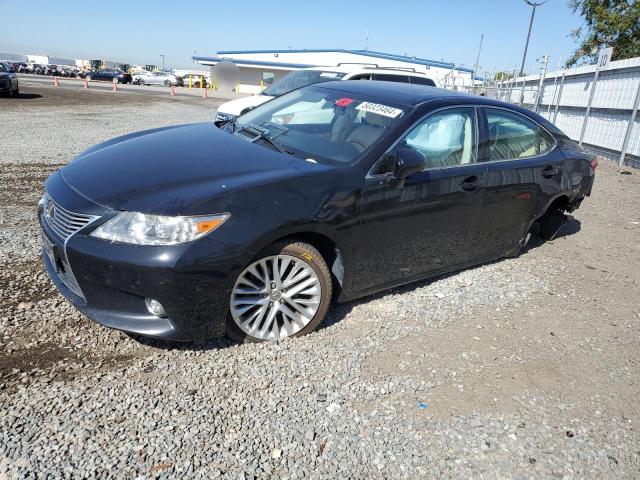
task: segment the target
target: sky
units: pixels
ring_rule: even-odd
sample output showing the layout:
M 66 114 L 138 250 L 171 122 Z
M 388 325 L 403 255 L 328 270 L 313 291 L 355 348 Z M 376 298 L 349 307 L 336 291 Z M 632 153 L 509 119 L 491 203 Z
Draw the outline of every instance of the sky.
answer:
M 484 37 L 478 72 L 512 71 L 520 66 L 532 7 L 519 0 L 341 0 L 303 1 L 280 0 L 270 2 L 247 0 L 177 2 L 173 1 L 69 0 L 30 1 L 0 0 L 0 10 L 3 21 L 0 30 L 0 52 L 27 54 L 37 53 L 66 58 L 111 60 L 125 63 L 162 65 L 160 54 L 164 54 L 166 67 L 191 68 L 193 55 L 212 56 L 219 50 L 330 48 L 361 49 L 366 45 L 365 34 L 369 31 L 368 50 L 414 56 L 472 67 L 476 60 L 481 33 Z M 550 0 L 536 11 L 525 70 L 530 72 L 539 70 L 538 60 L 547 52 L 550 56 L 549 64 L 551 71 L 574 50 L 575 44 L 568 34 L 582 24 L 582 18 L 570 10 L 567 0 Z

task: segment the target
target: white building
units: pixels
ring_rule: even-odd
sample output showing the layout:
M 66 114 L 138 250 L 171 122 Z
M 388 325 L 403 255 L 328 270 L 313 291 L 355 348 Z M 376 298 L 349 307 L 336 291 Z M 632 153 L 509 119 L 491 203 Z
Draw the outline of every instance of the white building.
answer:
M 466 85 L 471 85 L 472 69 L 460 67 L 448 62 L 430 60 L 422 58 L 391 54 L 366 50 L 324 49 L 306 49 L 302 50 L 261 50 L 239 51 L 218 51 L 214 57 L 196 56 L 192 57 L 193 61 L 202 65 L 213 66 L 224 60 L 234 62 L 240 69 L 239 87 L 240 91 L 251 93 L 257 93 L 261 88 L 278 80 L 291 71 L 306 68 L 318 66 L 336 66 L 340 64 L 363 64 L 381 67 L 408 68 L 425 73 L 437 78 L 441 86 Z

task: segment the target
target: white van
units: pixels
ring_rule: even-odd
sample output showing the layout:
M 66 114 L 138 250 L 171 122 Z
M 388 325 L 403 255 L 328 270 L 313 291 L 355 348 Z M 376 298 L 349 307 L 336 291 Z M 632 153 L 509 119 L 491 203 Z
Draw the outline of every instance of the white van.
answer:
M 339 80 L 378 80 L 426 85 L 434 87 L 439 87 L 437 79 L 426 74 L 417 72 L 411 68 L 381 67 L 374 64 L 352 64 L 342 63 L 335 67 L 315 67 L 293 71 L 288 74 L 278 81 L 264 90 L 260 94 L 236 99 L 222 104 L 217 110 L 214 121 L 218 124 L 223 124 L 261 104 L 273 98 L 298 88 L 321 82 Z

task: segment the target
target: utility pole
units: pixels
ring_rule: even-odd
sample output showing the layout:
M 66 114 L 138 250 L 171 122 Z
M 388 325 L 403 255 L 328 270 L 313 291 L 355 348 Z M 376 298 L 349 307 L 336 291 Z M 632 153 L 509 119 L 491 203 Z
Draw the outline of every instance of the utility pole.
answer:
M 534 18 L 535 14 L 536 8 L 546 3 L 549 0 L 546 0 L 536 3 L 530 0 L 524 0 L 528 5 L 532 7 L 532 11 L 531 15 L 525 47 L 523 55 L 522 62 L 519 73 L 519 76 L 522 76 L 523 74 L 526 58 L 530 37 Z
M 481 34 L 480 42 L 477 56 L 476 61 L 474 65 L 473 71 L 472 82 L 472 93 L 474 93 L 475 89 L 475 82 L 476 74 L 480 57 L 483 42 L 484 36 L 484 34 Z
M 164 72 L 165 66 L 165 56 L 162 54 L 160 54 L 160 56 L 162 59 L 162 69 Z
M 369 49 L 368 48 L 369 39 L 371 36 L 368 29 L 367 29 L 365 33 L 365 51 Z

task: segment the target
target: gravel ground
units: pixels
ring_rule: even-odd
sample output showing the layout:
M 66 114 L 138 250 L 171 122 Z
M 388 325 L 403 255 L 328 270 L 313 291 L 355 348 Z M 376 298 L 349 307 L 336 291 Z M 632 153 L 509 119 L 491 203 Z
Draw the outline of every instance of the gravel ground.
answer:
M 93 94 L 90 105 L 53 89 L 38 89 L 39 99 L 2 104 L 0 120 L 9 142 L 0 143 L 0 435 L 0 478 L 430 478 L 640 478 L 639 394 L 640 272 L 640 175 L 601 161 L 594 192 L 552 243 L 535 243 L 521 256 L 335 307 L 319 331 L 306 337 L 265 345 L 236 345 L 227 340 L 198 344 L 165 344 L 137 339 L 98 326 L 71 308 L 49 284 L 38 257 L 39 244 L 34 208 L 46 176 L 86 146 L 117 134 L 158 125 L 210 118 L 214 102 L 138 99 L 116 104 L 110 95 Z

